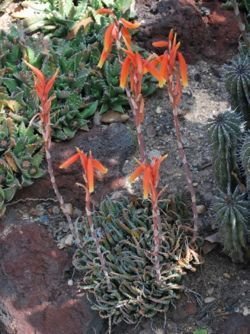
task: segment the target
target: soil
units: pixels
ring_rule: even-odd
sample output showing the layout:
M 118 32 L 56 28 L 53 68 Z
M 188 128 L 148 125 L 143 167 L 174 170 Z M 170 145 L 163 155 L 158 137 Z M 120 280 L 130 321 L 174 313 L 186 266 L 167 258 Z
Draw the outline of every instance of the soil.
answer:
M 189 60 L 189 85 L 184 91 L 179 115 L 186 153 L 193 175 L 193 182 L 197 192 L 198 204 L 202 206 L 202 211 L 199 217 L 201 235 L 206 236 L 216 231 L 212 206 L 216 189 L 213 174 L 211 157 L 207 135 L 207 127 L 208 121 L 212 116 L 224 111 L 229 108 L 228 99 L 223 82 L 222 63 L 229 61 L 231 56 L 237 52 L 239 32 L 232 12 L 221 10 L 221 1 L 158 1 L 138 0 L 136 3 L 138 15 L 145 23 L 137 37 L 140 43 L 150 49 L 150 41 L 162 38 L 169 31 L 167 23 L 157 25 L 158 18 L 165 19 L 163 14 L 166 8 L 173 14 L 173 10 L 178 12 L 186 20 L 175 23 L 175 27 L 183 41 L 184 52 Z M 197 272 L 187 274 L 184 281 L 185 293 L 177 303 L 176 308 L 169 312 L 166 317 L 158 316 L 150 320 L 144 319 L 136 326 L 129 326 L 124 324 L 114 327 L 112 333 L 117 334 L 191 334 L 200 329 L 206 329 L 208 334 L 250 334 L 250 265 L 234 264 L 224 255 L 220 246 L 207 244 L 203 251 L 203 264 L 197 267 Z M 186 185 L 178 155 L 171 110 L 166 91 L 162 89 L 146 100 L 145 121 L 143 129 L 146 141 L 147 151 L 151 154 L 158 152 L 162 154 L 168 153 L 168 157 L 162 166 L 161 173 L 161 180 L 162 186 L 168 184 L 168 193 L 173 194 L 185 190 Z M 68 233 L 66 225 L 62 223 L 62 217 L 56 202 L 30 201 L 24 199 L 18 203 L 8 205 L 6 217 L 2 221 L 3 226 L 18 222 L 24 225 L 27 221 L 45 226 L 53 237 L 55 242 L 60 248 L 65 247 L 65 237 Z M 135 165 L 134 159 L 128 156 L 119 175 L 125 175 L 131 172 Z M 25 190 L 25 197 L 33 197 L 36 190 L 35 185 Z M 133 124 L 131 118 L 126 124 L 133 132 Z M 24 198 L 22 191 L 16 199 Z M 100 193 L 104 194 L 107 190 L 100 188 Z M 185 27 L 185 22 L 189 22 L 189 26 Z M 137 192 L 139 188 L 135 187 L 133 191 Z M 183 6 L 186 14 L 182 12 Z M 102 197 L 99 193 L 98 200 Z M 108 126 L 99 125 L 103 128 Z M 99 332 L 104 334 L 105 330 Z M 132 154 L 136 157 L 137 153 Z

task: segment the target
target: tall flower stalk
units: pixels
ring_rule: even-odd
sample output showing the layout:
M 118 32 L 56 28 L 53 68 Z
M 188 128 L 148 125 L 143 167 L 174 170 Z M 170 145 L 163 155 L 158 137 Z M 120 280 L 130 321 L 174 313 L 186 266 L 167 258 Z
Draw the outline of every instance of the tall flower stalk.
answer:
M 148 199 L 149 195 L 152 203 L 153 234 L 154 243 L 153 258 L 154 268 L 156 276 L 156 280 L 159 285 L 161 278 L 161 271 L 159 255 L 160 250 L 161 246 L 161 236 L 160 238 L 161 230 L 161 221 L 158 203 L 159 198 L 162 192 L 158 192 L 158 185 L 160 177 L 159 173 L 160 165 L 167 155 L 164 156 L 156 157 L 153 158 L 151 163 L 139 163 L 139 165 L 134 172 L 130 175 L 129 180 L 130 182 L 134 182 L 139 176 L 143 175 L 143 199 Z
M 131 36 L 129 30 L 138 28 L 141 24 L 137 22 L 132 23 L 122 18 L 118 19 L 114 14 L 112 10 L 105 8 L 103 8 L 96 11 L 100 14 L 107 14 L 113 16 L 113 21 L 107 28 L 104 35 L 104 47 L 97 67 L 102 67 L 112 49 L 113 45 L 115 44 L 118 51 L 118 56 L 121 63 L 120 84 L 121 89 L 125 89 L 133 115 L 137 134 L 138 148 L 139 146 L 140 162 L 146 162 L 145 144 L 142 132 L 142 124 L 144 120 L 144 99 L 142 93 L 142 88 L 143 76 L 147 73 L 153 71 L 155 76 L 156 76 L 161 84 L 165 83 L 160 74 L 151 65 L 152 58 L 145 59 L 137 52 L 133 52 L 131 42 Z M 127 49 L 122 48 L 122 42 L 124 43 Z
M 104 35 L 104 47 L 97 67 L 102 67 L 112 49 L 113 45 L 115 44 L 118 51 L 118 56 L 121 63 L 122 64 L 120 80 L 120 87 L 126 90 L 127 97 L 132 111 L 136 128 L 139 151 L 141 162 L 145 161 L 145 145 L 141 127 L 144 117 L 144 100 L 141 91 L 142 82 L 144 71 L 143 58 L 137 53 L 133 53 L 131 46 L 131 37 L 129 29 L 135 29 L 140 26 L 140 23 L 132 23 L 122 18 L 118 19 L 111 9 L 101 8 L 96 12 L 100 14 L 107 14 L 112 16 L 113 21 L 107 28 Z M 126 51 L 126 57 L 124 61 L 122 61 L 121 50 Z M 128 76 L 130 76 L 130 90 L 126 85 Z M 121 49 L 121 41 L 125 44 L 127 50 Z
M 77 161 L 80 160 L 81 165 L 83 172 L 84 185 L 83 186 L 85 190 L 85 210 L 92 238 L 94 240 L 98 257 L 100 261 L 101 267 L 107 281 L 108 286 L 111 287 L 111 284 L 107 268 L 105 259 L 101 250 L 101 246 L 95 229 L 93 220 L 92 218 L 93 214 L 91 208 L 91 195 L 94 191 L 95 171 L 98 171 L 103 174 L 107 173 L 108 169 L 101 164 L 98 160 L 94 159 L 91 152 L 90 152 L 88 156 L 81 150 L 77 148 L 77 153 L 69 158 L 59 166 L 60 169 L 64 169 L 69 167 Z
M 152 46 L 159 47 L 166 47 L 164 54 L 156 58 L 154 65 L 157 74 L 162 76 L 162 80 L 166 81 L 169 97 L 172 107 L 174 124 L 177 141 L 179 156 L 183 165 L 187 184 L 191 197 L 193 217 L 193 221 L 194 237 L 197 233 L 198 229 L 198 217 L 195 191 L 193 186 L 191 170 L 189 166 L 184 148 L 180 127 L 180 124 L 178 116 L 178 110 L 182 94 L 182 87 L 188 85 L 187 70 L 186 62 L 181 52 L 179 52 L 180 42 L 177 43 L 177 35 L 171 30 L 168 37 L 168 41 L 162 41 L 154 42 Z
M 30 64 L 24 60 L 25 64 L 31 69 L 34 75 L 34 87 L 37 95 L 40 101 L 40 112 L 38 113 L 41 123 L 41 130 L 43 138 L 44 144 L 45 154 L 47 163 L 47 167 L 53 189 L 62 211 L 67 221 L 68 225 L 77 245 L 80 246 L 80 241 L 75 230 L 71 217 L 68 212 L 66 208 L 64 200 L 58 188 L 55 177 L 53 167 L 51 155 L 50 151 L 51 145 L 51 125 L 50 118 L 51 108 L 51 104 L 55 96 L 53 95 L 50 96 L 50 92 L 52 89 L 55 81 L 58 74 L 58 69 L 51 78 L 47 79 L 41 71 L 37 68 Z

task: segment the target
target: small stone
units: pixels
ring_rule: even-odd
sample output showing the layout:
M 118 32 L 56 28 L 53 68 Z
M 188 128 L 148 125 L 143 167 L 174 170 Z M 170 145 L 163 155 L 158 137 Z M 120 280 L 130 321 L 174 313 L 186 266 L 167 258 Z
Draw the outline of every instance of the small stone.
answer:
M 66 236 L 64 240 L 65 245 L 68 246 L 72 246 L 73 242 L 73 236 L 74 235 L 70 234 Z
M 73 207 L 71 203 L 65 203 L 65 210 L 67 214 L 72 215 L 73 211 Z
M 193 182 L 193 187 L 197 187 L 198 186 L 198 182 Z
M 73 280 L 71 279 L 69 279 L 67 283 L 69 287 L 70 286 L 73 286 Z
M 211 288 L 207 290 L 207 294 L 210 296 L 213 294 L 214 290 L 213 286 L 212 288 Z
M 126 122 L 129 118 L 130 117 L 126 114 L 123 114 L 119 112 L 111 111 L 109 111 L 107 112 L 101 116 L 101 122 L 107 124 L 121 122 Z
M 206 303 L 206 304 L 214 302 L 216 299 L 215 297 L 207 297 L 204 299 L 204 303 Z
M 223 273 L 223 276 L 228 279 L 232 278 L 231 277 L 230 274 L 226 273 Z
M 250 309 L 246 306 L 244 306 L 243 309 L 243 315 L 246 316 L 250 315 Z
M 162 108 L 159 106 L 157 106 L 156 111 L 157 114 L 161 114 L 162 112 Z
M 206 210 L 206 209 L 205 205 L 198 205 L 196 206 L 197 210 L 198 215 L 199 214 L 203 214 Z

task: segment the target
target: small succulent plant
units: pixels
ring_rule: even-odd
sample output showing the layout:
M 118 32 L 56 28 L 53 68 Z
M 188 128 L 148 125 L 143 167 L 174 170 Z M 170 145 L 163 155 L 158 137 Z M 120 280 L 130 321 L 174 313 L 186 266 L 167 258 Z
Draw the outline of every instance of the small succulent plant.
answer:
M 225 81 L 226 87 L 230 96 L 231 103 L 233 108 L 238 112 L 242 113 L 243 117 L 246 122 L 247 128 L 250 128 L 250 58 L 249 54 L 242 53 L 234 57 L 230 65 L 224 65 L 225 77 Z
M 0 119 L 0 199 L 0 216 L 5 212 L 5 204 L 10 201 L 15 196 L 16 190 L 33 183 L 34 179 L 41 177 L 44 173 L 41 167 L 43 157 L 43 153 L 41 150 L 42 144 L 40 136 L 34 133 L 34 130 L 25 126 L 24 123 L 17 124 L 11 118 L 1 114 Z
M 249 222 L 250 216 L 250 209 L 249 200 L 246 199 L 246 194 L 240 192 L 239 188 L 237 186 L 235 190 L 232 194 L 226 194 L 221 192 L 219 196 L 216 199 L 216 203 L 214 207 L 216 213 L 216 217 L 219 228 L 220 233 L 223 241 L 224 249 L 225 253 L 229 255 L 234 262 L 244 262 L 245 258 L 245 254 L 247 254 L 250 249 L 250 246 L 247 239 L 249 234 L 250 228 Z
M 99 209 L 93 217 L 95 229 L 98 236 L 102 251 L 105 257 L 105 261 L 111 284 L 111 290 L 108 286 L 100 267 L 97 257 L 96 247 L 86 220 L 80 225 L 83 241 L 83 248 L 76 251 L 73 262 L 75 267 L 83 273 L 82 288 L 94 297 L 92 308 L 98 311 L 102 318 L 111 318 L 114 324 L 123 320 L 128 323 L 135 323 L 142 317 L 152 317 L 159 312 L 166 312 L 176 299 L 183 288 L 180 282 L 186 270 L 194 270 L 194 264 L 199 262 L 197 255 L 189 245 L 189 238 L 181 232 L 178 224 L 174 223 L 169 224 L 163 211 L 162 217 L 163 221 L 161 234 L 160 261 L 162 269 L 162 279 L 160 285 L 156 283 L 155 275 L 153 267 L 154 259 L 152 252 L 154 242 L 151 209 L 149 202 L 140 200 L 132 201 L 124 198 L 117 201 L 107 197 L 101 204 Z
M 208 127 L 208 133 L 211 146 L 212 150 L 212 157 L 214 168 L 215 177 L 217 182 L 218 187 L 223 191 L 227 193 L 228 186 L 231 190 L 232 183 L 232 179 L 231 175 L 232 171 L 237 171 L 238 168 L 236 156 L 237 146 L 238 141 L 242 134 L 244 128 L 243 127 L 242 117 L 238 114 L 231 111 L 227 111 L 218 115 L 211 120 L 210 121 Z

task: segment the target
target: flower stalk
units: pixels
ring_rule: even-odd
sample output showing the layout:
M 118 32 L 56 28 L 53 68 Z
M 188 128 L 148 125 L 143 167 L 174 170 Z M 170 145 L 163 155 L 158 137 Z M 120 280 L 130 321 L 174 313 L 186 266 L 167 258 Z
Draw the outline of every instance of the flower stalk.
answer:
M 161 87 L 164 78 L 167 85 L 168 93 L 172 108 L 174 124 L 177 141 L 177 145 L 180 159 L 183 165 L 186 180 L 189 192 L 191 197 L 193 218 L 193 230 L 194 238 L 196 237 L 198 230 L 198 217 L 195 191 L 193 185 L 191 171 L 187 159 L 183 143 L 178 115 L 178 107 L 180 103 L 182 94 L 182 87 L 188 85 L 187 70 L 186 62 L 181 52 L 179 52 L 180 44 L 176 39 L 177 35 L 171 30 L 168 37 L 168 41 L 158 41 L 153 43 L 153 46 L 158 47 L 165 47 L 166 49 L 163 55 L 156 58 L 153 65 L 157 74 L 159 72 L 162 80 L 158 82 Z
M 66 207 L 64 200 L 61 194 L 57 185 L 55 177 L 54 172 L 50 150 L 51 146 L 51 125 L 50 121 L 51 105 L 53 100 L 56 96 L 48 96 L 53 87 L 55 81 L 58 74 L 58 69 L 51 78 L 47 79 L 41 71 L 37 68 L 30 64 L 24 60 L 25 64 L 32 70 L 35 79 L 34 86 L 37 95 L 40 101 L 40 109 L 39 116 L 41 123 L 41 130 L 44 143 L 45 155 L 47 164 L 47 168 L 53 190 L 59 203 L 60 208 L 64 215 L 67 221 L 70 230 L 75 240 L 76 245 L 80 246 L 80 240 L 77 233 L 75 231 L 74 225 Z
M 161 221 L 158 203 L 158 199 L 162 193 L 158 191 L 158 185 L 160 177 L 159 174 L 160 165 L 162 161 L 166 159 L 167 155 L 156 158 L 155 156 L 150 163 L 140 163 L 136 170 L 130 175 L 129 180 L 130 182 L 134 182 L 139 176 L 143 175 L 143 198 L 147 200 L 150 195 L 152 206 L 153 232 L 154 248 L 152 253 L 153 257 L 154 269 L 156 277 L 156 281 L 159 285 L 161 281 L 161 275 L 160 256 L 159 256 L 161 245 Z
M 107 268 L 105 259 L 101 250 L 101 247 L 98 236 L 95 229 L 93 219 L 92 220 L 93 214 L 91 208 L 91 195 L 94 191 L 95 185 L 95 171 L 98 171 L 103 174 L 107 173 L 108 169 L 101 164 L 98 160 L 94 159 L 90 151 L 88 156 L 81 150 L 77 148 L 77 153 L 69 158 L 59 166 L 60 169 L 64 169 L 69 167 L 77 161 L 80 160 L 81 165 L 83 172 L 83 178 L 85 185 L 82 186 L 85 190 L 85 209 L 86 215 L 90 230 L 91 235 L 95 243 L 97 253 L 100 263 L 102 270 L 107 281 L 108 287 L 111 288 L 111 284 Z

